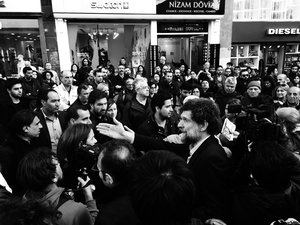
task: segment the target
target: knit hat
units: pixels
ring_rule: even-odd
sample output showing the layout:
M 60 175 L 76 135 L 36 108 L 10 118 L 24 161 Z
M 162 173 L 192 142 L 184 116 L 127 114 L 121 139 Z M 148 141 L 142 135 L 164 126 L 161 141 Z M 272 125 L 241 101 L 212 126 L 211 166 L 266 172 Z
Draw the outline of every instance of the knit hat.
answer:
M 253 86 L 258 87 L 260 90 L 261 88 L 261 82 L 258 80 L 252 80 L 254 81 L 250 81 L 247 86 L 247 89 Z

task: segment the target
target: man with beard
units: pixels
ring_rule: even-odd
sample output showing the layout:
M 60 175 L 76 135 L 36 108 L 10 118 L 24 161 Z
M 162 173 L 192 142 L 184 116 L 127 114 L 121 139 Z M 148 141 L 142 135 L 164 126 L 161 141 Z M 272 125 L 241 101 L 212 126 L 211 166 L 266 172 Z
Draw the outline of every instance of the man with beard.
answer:
M 237 81 L 236 90 L 239 94 L 244 95 L 244 93 L 245 93 L 247 89 L 247 85 L 249 81 L 249 76 L 250 76 L 248 71 L 245 69 L 241 71 L 240 75 L 237 79 Z
M 46 90 L 41 90 L 40 94 L 41 104 L 42 105 L 41 109 L 37 110 L 36 113 L 43 127 L 41 130 L 41 134 L 37 140 L 38 146 L 44 146 L 49 148 L 56 152 L 58 141 L 61 135 L 64 130 L 66 125 L 65 120 L 65 116 L 63 112 L 59 112 L 60 100 L 58 93 L 52 89 Z
M 88 103 L 90 107 L 90 120 L 91 120 L 95 135 L 95 139 L 96 138 L 98 143 L 103 143 L 108 140 L 107 137 L 100 135 L 98 131 L 97 133 L 95 129 L 97 125 L 97 124 L 102 122 L 109 123 L 113 121 L 107 116 L 106 117 L 107 105 L 107 94 L 97 89 L 91 92 L 88 99 Z
M 300 75 L 299 74 L 298 72 L 299 68 L 296 64 L 294 65 L 292 65 L 290 71 L 288 75 L 289 79 L 292 80 L 294 79 L 296 75 Z
M 24 98 L 29 101 L 29 105 L 30 109 L 35 109 L 37 97 L 38 92 L 40 88 L 40 85 L 37 79 L 33 78 L 32 75 L 33 71 L 31 67 L 24 67 L 23 70 L 24 77 L 20 80 L 22 80 L 22 85 L 23 93 L 22 93 Z
M 107 135 L 113 138 L 126 140 L 134 144 L 135 149 L 141 149 L 144 151 L 156 149 L 158 150 L 165 149 L 176 153 L 184 158 L 187 162 L 189 169 L 193 172 L 196 191 L 195 207 L 193 211 L 193 216 L 204 221 L 211 218 L 220 219 L 227 222 L 229 218 L 229 210 L 231 193 L 229 173 L 230 173 L 230 167 L 228 159 L 224 150 L 214 135 L 220 133 L 221 121 L 219 111 L 217 106 L 210 99 L 195 99 L 185 102 L 181 109 L 181 120 L 178 125 L 179 128 L 186 138 L 186 144 L 174 144 L 135 133 L 124 128 L 122 124 L 115 120 L 116 125 L 108 124 L 100 124 L 96 127 L 100 133 Z
M 4 130 L 5 129 L 6 129 L 9 122 L 12 116 L 17 112 L 23 109 L 27 109 L 28 107 L 28 102 L 23 98 L 22 97 L 23 91 L 22 87 L 22 83 L 20 79 L 13 78 L 9 78 L 5 83 L 7 93 L 6 94 L 0 102 L 0 109 L 1 107 L 0 114 L 0 124 Z
M 175 120 L 171 117 L 173 112 L 172 103 L 172 98 L 171 94 L 163 92 L 156 94 L 151 100 L 151 107 L 153 112 L 154 112 L 153 116 L 146 121 L 140 125 L 136 132 L 140 134 L 157 138 L 163 139 L 172 134 L 174 134 L 178 133 L 177 125 Z

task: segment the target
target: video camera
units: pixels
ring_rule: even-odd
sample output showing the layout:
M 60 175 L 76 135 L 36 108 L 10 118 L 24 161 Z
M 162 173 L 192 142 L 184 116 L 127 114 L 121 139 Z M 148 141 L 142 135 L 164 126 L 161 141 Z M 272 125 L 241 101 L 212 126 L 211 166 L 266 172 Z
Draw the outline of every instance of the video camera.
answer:
M 239 104 L 234 104 L 232 105 L 228 105 L 228 113 L 233 113 L 238 114 L 236 118 L 236 126 L 237 130 L 242 131 L 245 133 L 247 140 L 253 141 L 264 140 L 277 140 L 280 132 L 280 125 L 272 122 L 269 118 L 270 118 L 270 113 L 263 109 L 259 107 L 256 108 L 252 107 L 244 107 Z

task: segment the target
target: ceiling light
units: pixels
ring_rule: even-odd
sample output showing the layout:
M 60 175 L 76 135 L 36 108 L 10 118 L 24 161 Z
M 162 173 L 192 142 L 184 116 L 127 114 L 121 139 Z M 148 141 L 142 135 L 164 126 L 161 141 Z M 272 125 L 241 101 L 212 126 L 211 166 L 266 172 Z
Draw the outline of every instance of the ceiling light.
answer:
M 115 32 L 114 31 L 113 39 L 116 39 L 119 35 L 119 33 Z

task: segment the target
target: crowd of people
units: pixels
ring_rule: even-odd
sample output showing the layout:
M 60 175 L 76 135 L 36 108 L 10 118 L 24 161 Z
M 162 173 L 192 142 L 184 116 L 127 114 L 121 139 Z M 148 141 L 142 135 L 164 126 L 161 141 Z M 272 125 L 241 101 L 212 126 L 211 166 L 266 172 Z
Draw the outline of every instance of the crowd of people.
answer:
M 29 65 L 25 66 L 20 77 L 12 77 L 0 80 L 0 224 L 32 225 L 49 224 L 86 225 L 115 225 L 119 224 L 174 225 L 203 224 L 221 225 L 256 224 L 281 224 L 290 217 L 295 225 L 300 218 L 300 67 L 300 63 L 294 64 L 288 74 L 278 74 L 277 68 L 269 67 L 263 73 L 254 69 L 235 67 L 231 63 L 212 69 L 207 61 L 201 71 L 192 71 L 182 59 L 179 63 L 166 64 L 166 58 L 162 56 L 153 74 L 148 74 L 141 64 L 136 71 L 129 67 L 124 57 L 115 68 L 110 62 L 93 69 L 88 59 L 83 59 L 81 67 L 75 64 L 69 69 L 56 74 L 49 63 L 38 70 Z

